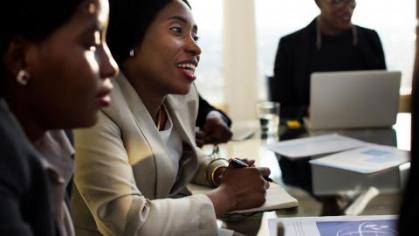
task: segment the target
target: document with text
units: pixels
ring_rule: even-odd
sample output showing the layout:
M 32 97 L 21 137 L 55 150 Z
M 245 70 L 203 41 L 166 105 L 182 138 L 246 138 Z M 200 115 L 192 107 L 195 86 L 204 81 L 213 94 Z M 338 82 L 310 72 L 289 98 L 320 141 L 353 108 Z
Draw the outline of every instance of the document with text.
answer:
M 367 145 L 367 143 L 359 140 L 336 134 L 329 134 L 325 135 L 303 138 L 283 141 L 265 145 L 265 147 L 277 153 L 289 158 L 300 158 L 312 156 L 332 153 L 351 149 Z

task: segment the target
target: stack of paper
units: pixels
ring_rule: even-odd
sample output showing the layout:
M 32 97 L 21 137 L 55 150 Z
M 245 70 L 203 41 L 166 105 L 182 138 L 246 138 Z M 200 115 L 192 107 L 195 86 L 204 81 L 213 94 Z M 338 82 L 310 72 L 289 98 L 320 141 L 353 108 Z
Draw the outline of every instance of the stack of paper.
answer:
M 286 157 L 291 158 L 300 158 L 312 156 L 337 152 L 351 149 L 368 145 L 365 142 L 355 139 L 343 136 L 336 134 L 330 134 L 328 135 L 324 135 L 312 137 L 296 139 L 287 141 L 283 141 L 271 144 L 267 144 L 266 147 L 271 150 Z
M 331 167 L 336 168 L 343 169 L 366 174 L 370 174 L 385 170 L 389 168 L 397 166 L 401 164 L 409 161 L 409 152 L 400 150 L 394 147 L 380 145 L 370 144 L 364 147 L 358 148 L 343 152 L 338 153 L 314 160 L 310 161 L 311 164 Z
M 270 187 L 267 191 L 266 196 L 266 201 L 261 207 L 243 210 L 231 212 L 232 213 L 250 213 L 264 211 L 268 211 L 288 208 L 297 207 L 298 205 L 298 201 L 287 193 L 281 186 L 275 183 L 271 182 Z M 188 189 L 194 194 L 205 194 L 213 189 L 204 186 L 192 184 L 188 184 Z
M 267 148 L 290 159 L 295 159 L 307 157 L 315 157 L 321 155 L 330 155 L 310 161 L 312 168 L 312 181 L 314 194 L 319 195 L 328 195 L 350 190 L 362 190 L 371 187 L 377 187 L 380 191 L 391 192 L 399 192 L 403 185 L 404 177 L 410 168 L 397 168 L 404 163 L 409 162 L 409 152 L 400 150 L 394 147 L 378 145 L 335 134 L 328 135 L 324 135 L 279 142 L 265 145 Z
M 312 174 L 313 192 L 317 195 L 328 195 L 351 190 L 355 190 L 360 191 L 368 189 L 370 187 L 375 187 L 382 192 L 397 192 L 401 190 L 404 184 L 404 178 L 401 178 L 410 170 L 407 168 L 400 168 L 400 165 L 409 161 L 409 152 L 400 150 L 394 147 L 371 144 L 363 147 L 354 149 L 347 151 L 334 154 L 314 160 L 310 161 L 312 168 Z

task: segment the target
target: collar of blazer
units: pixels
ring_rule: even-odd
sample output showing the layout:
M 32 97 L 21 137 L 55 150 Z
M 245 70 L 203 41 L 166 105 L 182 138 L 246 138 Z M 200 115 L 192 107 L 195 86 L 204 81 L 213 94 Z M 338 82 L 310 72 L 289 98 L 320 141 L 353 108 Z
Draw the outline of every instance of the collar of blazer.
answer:
M 159 198 L 168 196 L 176 180 L 171 173 L 179 172 L 179 174 L 186 173 L 193 173 L 197 165 L 197 156 L 196 151 L 189 160 L 182 160 L 179 166 L 179 170 L 174 170 L 174 168 L 167 159 L 169 155 L 152 118 L 141 99 L 124 75 L 121 74 L 113 80 L 114 88 L 112 92 L 112 105 L 103 111 L 120 127 L 123 137 L 125 132 L 134 132 L 136 134 L 128 137 L 138 137 L 139 141 L 129 140 L 135 143 L 141 143 L 142 148 L 147 150 L 140 150 L 141 154 L 139 157 L 129 155 L 129 160 L 131 165 L 135 165 L 141 158 L 148 157 L 153 157 L 155 165 L 154 176 L 156 176 L 155 191 L 155 197 Z M 165 105 L 173 122 L 175 128 L 179 133 L 182 140 L 190 146 L 194 147 L 194 124 L 193 119 L 195 110 L 197 110 L 194 106 L 197 102 L 197 97 L 194 99 L 195 87 L 186 95 L 168 95 L 165 102 Z M 192 178 L 190 175 L 182 176 L 177 180 L 187 182 Z M 128 140 L 123 140 L 125 146 Z

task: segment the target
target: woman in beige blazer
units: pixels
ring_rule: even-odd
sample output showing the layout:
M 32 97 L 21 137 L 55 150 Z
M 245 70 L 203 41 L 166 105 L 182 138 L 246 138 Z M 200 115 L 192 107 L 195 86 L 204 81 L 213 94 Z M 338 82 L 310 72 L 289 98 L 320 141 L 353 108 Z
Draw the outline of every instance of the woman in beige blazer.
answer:
M 76 160 L 75 189 L 72 201 L 77 235 L 217 235 L 216 218 L 229 211 L 256 207 L 264 203 L 266 190 L 269 186 L 263 177 L 269 175 L 269 168 L 241 168 L 227 167 L 228 163 L 224 160 L 211 160 L 203 155 L 195 144 L 194 132 L 198 106 L 198 97 L 193 82 L 196 78 L 194 74 L 201 51 L 197 43 L 197 27 L 191 14 L 189 4 L 184 0 L 145 0 L 141 1 L 119 0 L 110 0 L 111 11 L 108 38 L 109 46 L 123 73 L 113 81 L 115 86 L 112 95 L 112 105 L 101 112 L 98 123 L 94 128 L 76 131 Z M 185 186 L 191 181 L 199 184 L 219 186 L 206 195 L 190 195 Z

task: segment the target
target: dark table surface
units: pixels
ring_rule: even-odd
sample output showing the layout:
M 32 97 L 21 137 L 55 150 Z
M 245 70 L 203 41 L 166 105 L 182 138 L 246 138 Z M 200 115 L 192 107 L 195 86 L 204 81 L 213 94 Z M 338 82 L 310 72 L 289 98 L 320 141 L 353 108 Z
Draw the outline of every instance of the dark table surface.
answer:
M 340 192 L 333 195 L 323 196 L 316 196 L 313 192 L 311 167 L 309 163 L 310 157 L 296 160 L 291 160 L 276 154 L 269 150 L 263 147 L 263 144 L 276 141 L 277 137 L 268 137 L 261 135 L 258 129 L 258 123 L 254 121 L 238 123 L 233 129 L 252 129 L 256 131 L 252 138 L 242 141 L 235 141 L 220 146 L 220 152 L 218 156 L 228 158 L 233 156 L 236 157 L 254 159 L 257 166 L 268 166 L 271 170 L 271 176 L 277 183 L 281 185 L 294 197 L 300 202 L 298 208 L 280 210 L 272 212 L 267 212 L 250 215 L 235 215 L 227 217 L 223 220 L 226 227 L 244 235 L 269 235 L 267 222 L 268 218 L 285 217 L 328 216 L 344 215 L 347 207 L 351 205 L 364 190 L 358 191 Z M 397 118 L 397 122 L 392 128 L 345 130 L 321 131 L 312 132 L 307 130 L 303 127 L 299 129 L 288 129 L 283 126 L 280 129 L 280 140 L 287 140 L 301 137 L 321 135 L 332 132 L 373 143 L 394 146 L 405 151 L 410 149 L 410 113 L 400 113 Z M 398 213 L 401 197 L 402 190 L 388 193 L 381 192 L 369 202 L 360 214 L 363 215 L 385 215 Z M 211 146 L 206 146 L 204 150 L 211 153 Z

